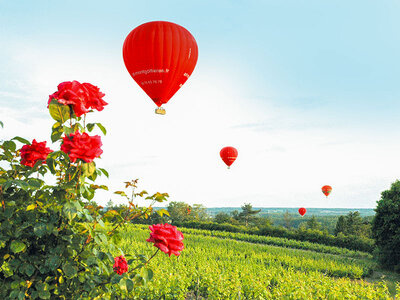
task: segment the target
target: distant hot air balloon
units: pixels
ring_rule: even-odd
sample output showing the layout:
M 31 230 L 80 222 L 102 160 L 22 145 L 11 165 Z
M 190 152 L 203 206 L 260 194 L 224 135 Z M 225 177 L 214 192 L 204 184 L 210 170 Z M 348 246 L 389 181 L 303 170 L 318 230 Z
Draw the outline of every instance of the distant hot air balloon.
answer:
M 304 216 L 305 215 L 307 211 L 306 208 L 302 207 L 298 209 L 299 214 L 302 216 Z
M 123 47 L 123 57 L 127 70 L 136 82 L 154 102 L 159 107 L 155 113 L 165 114 L 165 110 L 159 106 L 168 102 L 173 95 L 175 94 L 191 75 L 195 67 L 198 56 L 198 49 L 196 41 L 189 31 L 183 27 L 174 23 L 163 21 L 153 21 L 141 25 L 132 30 L 126 38 Z
M 220 154 L 220 155 L 222 159 L 228 167 L 228 170 L 232 164 L 236 159 L 238 155 L 238 152 L 236 148 L 228 146 L 221 149 Z
M 326 185 L 322 187 L 322 191 L 326 196 L 327 197 L 328 197 L 332 190 L 332 187 L 328 185 Z

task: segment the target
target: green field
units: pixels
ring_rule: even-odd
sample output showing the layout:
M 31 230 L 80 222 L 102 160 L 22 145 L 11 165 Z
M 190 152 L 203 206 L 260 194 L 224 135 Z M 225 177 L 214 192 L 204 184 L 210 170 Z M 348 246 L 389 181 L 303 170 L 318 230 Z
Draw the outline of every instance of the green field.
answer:
M 134 299 L 392 299 L 396 291 L 396 276 L 390 278 L 390 281 L 381 281 L 381 275 L 386 275 L 376 271 L 376 265 L 369 254 L 345 250 L 342 254 L 340 248 L 330 247 L 310 243 L 296 244 L 284 239 L 272 241 L 264 240 L 252 240 L 248 235 L 180 228 L 185 237 L 185 249 L 179 258 L 160 253 L 149 263 L 154 272 L 154 279 L 147 284 L 136 288 Z M 150 256 L 156 249 L 144 240 L 150 236 L 147 226 L 139 225 L 129 225 L 123 232 L 123 250 L 126 254 L 145 253 Z

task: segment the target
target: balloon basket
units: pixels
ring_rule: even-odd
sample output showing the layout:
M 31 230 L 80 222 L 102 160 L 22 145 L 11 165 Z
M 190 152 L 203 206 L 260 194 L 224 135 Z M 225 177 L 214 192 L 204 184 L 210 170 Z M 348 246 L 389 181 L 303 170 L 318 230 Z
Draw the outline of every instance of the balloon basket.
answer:
M 161 107 L 159 107 L 155 109 L 155 112 L 156 114 L 165 115 L 166 113 L 165 109 Z

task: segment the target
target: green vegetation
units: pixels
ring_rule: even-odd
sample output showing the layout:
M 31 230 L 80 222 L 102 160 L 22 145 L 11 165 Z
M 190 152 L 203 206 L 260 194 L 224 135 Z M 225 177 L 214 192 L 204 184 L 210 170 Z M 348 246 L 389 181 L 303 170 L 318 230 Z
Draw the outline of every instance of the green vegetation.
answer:
M 390 299 L 391 295 L 385 283 L 381 282 L 369 283 L 360 278 L 364 277 L 369 275 L 374 264 L 370 259 L 356 259 L 321 253 L 314 251 L 306 251 L 251 243 L 238 240 L 240 235 L 222 239 L 201 230 L 182 229 L 185 235 L 185 249 L 179 259 L 170 259 L 166 256 L 158 256 L 152 261 L 151 266 L 157 276 L 146 285 L 135 287 L 136 299 L 240 299 L 280 299 L 284 298 L 293 299 L 342 299 L 344 295 L 350 299 Z M 131 225 L 124 231 L 122 248 L 127 253 L 143 252 L 152 253 L 153 249 L 143 241 L 149 236 L 149 231 L 145 225 Z
M 393 183 L 390 189 L 383 192 L 380 200 L 378 201 L 375 218 L 373 220 L 372 232 L 376 240 L 377 250 L 376 252 L 379 260 L 383 266 L 400 273 L 400 181 L 397 181 Z

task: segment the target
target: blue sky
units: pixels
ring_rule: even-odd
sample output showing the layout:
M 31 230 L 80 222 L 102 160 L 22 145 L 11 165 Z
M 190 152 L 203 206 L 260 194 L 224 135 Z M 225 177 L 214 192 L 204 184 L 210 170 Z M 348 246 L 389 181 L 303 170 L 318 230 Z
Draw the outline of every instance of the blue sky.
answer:
M 73 79 L 98 85 L 106 94 L 105 100 L 110 104 L 103 112 L 92 115 L 93 119 L 100 119 L 110 130 L 104 140 L 104 154 L 98 165 L 110 169 L 111 179 L 105 182 L 115 189 L 122 188 L 121 181 L 139 177 L 142 187 L 150 191 L 170 192 L 171 200 L 203 204 L 207 206 L 238 206 L 248 201 L 257 206 L 354 207 L 374 207 L 382 191 L 399 176 L 400 164 L 399 151 L 400 37 L 398 33 L 400 5 L 397 1 L 105 1 L 0 1 L 0 117 L 6 125 L 1 135 L 8 138 L 17 134 L 49 141 L 51 120 L 45 108 L 47 96 L 53 92 L 59 82 Z M 133 81 L 125 69 L 122 58 L 122 44 L 127 34 L 138 25 L 153 20 L 172 21 L 185 27 L 194 35 L 199 47 L 199 59 L 191 78 L 166 106 L 167 116 L 153 115 L 154 105 Z M 219 159 L 219 149 L 228 144 L 239 149 L 239 159 L 228 172 Z M 334 191 L 327 200 L 323 196 L 319 188 L 325 184 L 333 185 Z M 98 201 L 105 202 L 113 195 L 101 194 Z

